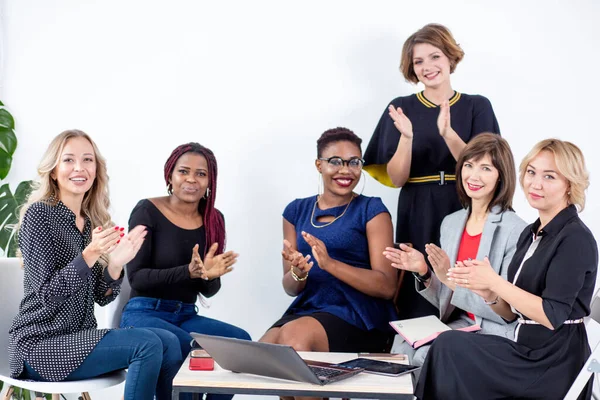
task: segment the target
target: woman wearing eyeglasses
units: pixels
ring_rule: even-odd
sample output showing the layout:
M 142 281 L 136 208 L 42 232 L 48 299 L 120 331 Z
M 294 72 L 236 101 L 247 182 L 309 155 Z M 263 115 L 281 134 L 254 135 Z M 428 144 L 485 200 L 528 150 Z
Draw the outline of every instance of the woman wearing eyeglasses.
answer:
M 296 298 L 283 316 L 266 332 L 260 341 L 291 345 L 298 351 L 347 352 L 388 350 L 392 333 L 387 322 L 396 318 L 391 301 L 395 289 L 396 271 L 382 253 L 386 246 L 392 246 L 392 225 L 390 214 L 379 198 L 365 196 L 352 192 L 360 180 L 363 164 L 360 138 L 347 128 L 336 128 L 324 132 L 317 142 L 317 158 L 315 165 L 323 180 L 323 193 L 303 199 L 296 199 L 287 206 L 283 214 L 284 247 L 283 252 L 283 284 L 285 292 Z
M 454 172 L 456 167 L 456 160 L 468 141 L 478 134 L 485 132 L 500 133 L 499 126 L 489 100 L 482 96 L 459 93 L 452 88 L 450 77 L 465 54 L 447 28 L 437 24 L 428 24 L 405 40 L 402 52 L 400 70 L 407 81 L 416 84 L 420 82 L 424 85 L 424 91 L 392 100 L 382 115 L 365 152 L 366 171 L 383 184 L 394 187 L 401 187 L 398 203 L 396 231 L 396 241 L 400 243 L 410 242 L 420 252 L 425 253 L 425 244 L 432 243 L 439 244 L 440 223 L 448 215 L 462 208 L 457 195 Z M 412 274 L 406 274 L 398 286 L 399 290 L 395 301 L 402 319 L 438 313 L 436 309 L 415 291 L 415 279 Z

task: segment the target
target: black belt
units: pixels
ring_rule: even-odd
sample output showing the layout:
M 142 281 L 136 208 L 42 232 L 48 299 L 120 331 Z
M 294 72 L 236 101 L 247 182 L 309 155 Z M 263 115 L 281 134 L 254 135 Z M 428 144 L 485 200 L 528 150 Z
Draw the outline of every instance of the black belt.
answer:
M 456 176 L 453 174 L 448 174 L 443 171 L 440 171 L 439 174 L 419 177 L 410 177 L 407 181 L 407 183 L 437 183 L 440 185 L 445 185 L 449 181 L 456 181 Z

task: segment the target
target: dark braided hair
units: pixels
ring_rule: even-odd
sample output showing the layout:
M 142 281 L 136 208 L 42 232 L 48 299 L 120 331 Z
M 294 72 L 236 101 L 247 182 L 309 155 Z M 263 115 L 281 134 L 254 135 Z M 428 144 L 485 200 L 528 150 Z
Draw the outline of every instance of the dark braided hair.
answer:
M 323 133 L 317 141 L 317 157 L 320 158 L 322 156 L 322 152 L 331 144 L 337 142 L 343 141 L 347 141 L 356 144 L 360 151 L 362 156 L 362 151 L 361 147 L 362 139 L 349 129 L 341 127 L 330 129 Z
M 218 248 L 216 254 L 220 254 L 224 252 L 225 244 L 225 228 L 222 214 L 214 208 L 214 206 L 217 190 L 217 175 L 218 171 L 216 159 L 213 152 L 209 149 L 195 142 L 191 142 L 179 146 L 173 151 L 167 160 L 164 167 L 164 176 L 168 189 L 169 194 L 172 194 L 172 187 L 170 180 L 175 166 L 179 158 L 183 155 L 190 152 L 201 155 L 206 159 L 208 166 L 208 174 L 210 194 L 201 198 L 198 206 L 198 210 L 203 219 L 206 237 L 205 241 L 204 256 L 213 243 L 218 243 Z

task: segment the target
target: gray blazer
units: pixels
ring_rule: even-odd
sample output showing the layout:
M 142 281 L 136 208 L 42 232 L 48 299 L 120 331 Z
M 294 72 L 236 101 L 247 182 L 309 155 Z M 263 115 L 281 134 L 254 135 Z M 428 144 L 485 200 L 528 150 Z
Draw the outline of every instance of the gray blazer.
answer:
M 487 305 L 481 297 L 467 289 L 458 287 L 453 291 L 445 285 L 433 274 L 428 288 L 416 282 L 418 292 L 432 304 L 438 308 L 440 313 L 439 317 L 444 322 L 451 322 L 450 326 L 455 328 L 469 325 L 473 322 L 464 313 L 459 321 L 448 321 L 456 307 L 475 315 L 476 321 L 482 328 L 481 333 L 498 335 L 512 339 L 514 334 L 514 323 L 508 324 Z M 515 252 L 518 238 L 527 224 L 512 211 L 500 212 L 500 208 L 496 206 L 489 213 L 484 226 L 477 256 L 477 260 L 483 260 L 487 255 L 494 270 L 506 279 L 508 267 Z M 444 217 L 441 227 L 441 246 L 449 256 L 451 268 L 455 265 L 460 242 L 468 217 L 468 210 L 463 209 Z

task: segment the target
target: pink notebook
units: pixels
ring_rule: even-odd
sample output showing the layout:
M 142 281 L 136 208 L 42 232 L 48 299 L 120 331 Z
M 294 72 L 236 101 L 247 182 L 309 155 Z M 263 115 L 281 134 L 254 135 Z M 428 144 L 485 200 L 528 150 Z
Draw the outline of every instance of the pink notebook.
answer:
M 416 349 L 423 345 L 430 343 L 440 334 L 445 331 L 452 330 L 451 328 L 439 320 L 436 316 L 431 315 L 429 316 L 396 321 L 390 321 L 390 325 L 402 336 L 409 345 Z M 469 332 L 479 331 L 482 328 L 476 324 L 470 326 L 458 329 L 462 331 Z

